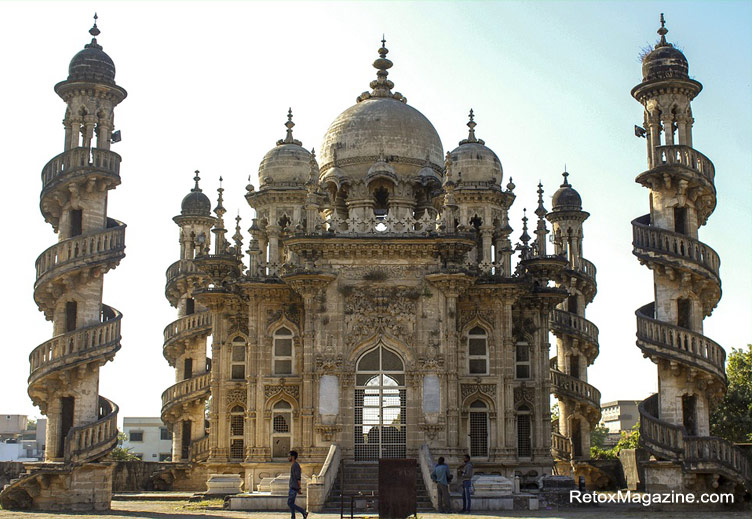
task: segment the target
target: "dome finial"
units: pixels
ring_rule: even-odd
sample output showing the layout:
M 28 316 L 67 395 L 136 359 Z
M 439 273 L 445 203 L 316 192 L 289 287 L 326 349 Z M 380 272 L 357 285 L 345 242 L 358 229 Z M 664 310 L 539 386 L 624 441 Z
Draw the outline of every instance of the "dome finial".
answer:
M 93 15 L 94 21 L 92 28 L 88 32 L 94 37 L 98 36 L 100 33 L 100 31 L 97 26 L 97 22 L 98 16 L 96 12 L 95 11 L 94 17 Z
M 661 38 L 659 42 L 656 46 L 656 48 L 666 46 L 672 46 L 667 41 L 665 36 L 668 32 L 665 26 L 665 22 L 664 13 L 660 13 L 660 20 L 661 26 L 657 32 Z
M 538 206 L 535 212 L 541 219 L 547 212 L 543 204 L 543 195 L 544 191 L 543 188 L 542 183 L 539 179 L 538 190 L 537 189 L 538 197 Z
M 195 170 L 195 177 L 194 175 L 195 187 L 190 191 L 195 192 L 202 192 L 202 191 L 199 186 L 200 177 L 199 174 L 199 170 Z
M 564 167 L 564 171 L 562 174 L 564 180 L 560 187 L 570 187 L 570 183 L 569 185 L 568 180 L 569 173 L 567 172 L 566 163 Z
M 469 114 L 469 120 L 467 124 L 469 128 L 468 142 L 477 142 L 475 135 L 474 128 L 478 124 L 474 122 L 474 113 L 471 107 Z
M 295 124 L 292 119 L 293 119 L 293 115 L 291 107 L 289 107 L 287 115 L 287 121 L 285 125 L 287 129 L 285 139 L 281 139 L 277 141 L 277 145 L 288 144 L 294 144 L 300 146 L 302 145 L 302 142 L 298 140 L 293 138 L 293 128 Z
M 371 95 L 378 97 L 391 97 L 392 95 L 391 88 L 395 85 L 387 79 L 388 71 L 393 65 L 392 61 L 386 58 L 389 51 L 385 46 L 386 41 L 384 35 L 382 35 L 381 46 L 378 51 L 379 56 L 380 57 L 373 62 L 373 67 L 377 69 L 377 79 L 369 84 L 373 90 Z

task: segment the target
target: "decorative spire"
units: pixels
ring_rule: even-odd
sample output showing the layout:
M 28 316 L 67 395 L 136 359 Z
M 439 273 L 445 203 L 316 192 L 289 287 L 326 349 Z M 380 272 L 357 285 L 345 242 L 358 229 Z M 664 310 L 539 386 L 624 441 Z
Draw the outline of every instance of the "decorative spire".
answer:
M 102 49 L 101 45 L 98 44 L 96 38 L 101 32 L 97 26 L 97 22 L 98 16 L 95 11 L 94 17 L 93 15 L 94 21 L 92 28 L 88 31 L 92 38 L 91 42 L 84 47 L 87 48 L 93 48 Z
M 406 103 L 406 99 L 399 93 L 392 93 L 391 89 L 394 87 L 394 83 L 387 79 L 388 71 L 394 64 L 386 57 L 389 51 L 385 46 L 386 39 L 382 35 L 382 45 L 378 51 L 379 57 L 373 63 L 373 67 L 377 69 L 377 79 L 370 82 L 370 86 L 373 90 L 370 92 L 365 92 L 356 98 L 360 102 L 371 97 L 392 97 Z
M 528 228 L 527 225 L 528 219 L 526 215 L 526 208 L 523 208 L 523 216 L 522 220 L 523 224 L 523 232 L 520 238 L 521 242 L 527 247 L 528 243 L 531 238 L 527 232 Z
M 562 175 L 564 179 L 562 185 L 561 183 L 560 187 L 571 187 L 571 184 L 568 183 L 568 178 L 569 174 L 566 170 L 566 166 L 565 164 L 565 169 Z
M 537 237 L 535 247 L 536 245 L 536 250 L 539 257 L 544 257 L 546 254 L 546 236 L 548 232 L 545 221 L 545 217 L 547 212 L 543 204 L 543 190 L 542 183 L 539 181 L 537 193 L 538 193 L 538 206 L 535 213 L 538 217 L 537 227 L 535 233 Z
M 237 255 L 240 256 L 242 253 L 242 243 L 243 237 L 241 232 L 240 221 L 241 223 L 241 218 L 238 211 L 236 218 L 236 223 L 235 234 L 232 236 L 236 246 L 235 249 Z
M 538 190 L 537 189 L 538 197 L 538 206 L 534 214 L 538 215 L 540 219 L 545 216 L 547 212 L 543 204 L 543 195 L 544 191 L 542 185 L 542 183 L 539 179 Z
M 664 13 L 660 13 L 660 20 L 661 26 L 657 32 L 661 38 L 659 42 L 655 48 L 663 47 L 668 46 L 673 46 L 669 43 L 668 43 L 665 36 L 668 32 L 665 26 L 665 22 Z
M 276 145 L 289 144 L 294 144 L 300 146 L 302 145 L 302 142 L 298 140 L 293 138 L 293 128 L 295 124 L 292 119 L 293 119 L 293 114 L 291 108 L 288 108 L 287 121 L 285 125 L 287 129 L 285 139 L 281 139 L 277 141 Z
M 486 143 L 481 139 L 477 139 L 475 135 L 475 128 L 477 124 L 474 120 L 474 113 L 473 109 L 470 109 L 469 116 L 469 120 L 467 124 L 469 131 L 468 138 L 460 141 L 460 145 L 468 143 L 479 143 L 482 145 Z
M 223 216 L 226 212 L 226 210 L 223 206 L 223 192 L 222 183 L 223 179 L 220 175 L 219 182 L 220 180 L 220 186 L 217 190 L 218 194 L 218 200 L 217 207 L 213 210 L 217 216 L 215 227 L 211 230 L 216 234 L 215 245 L 215 254 L 221 254 L 225 252 L 227 248 L 227 244 L 225 241 L 225 237 L 226 229 L 224 229 L 224 225 Z
M 309 162 L 309 179 L 307 185 L 310 189 L 308 190 L 313 191 L 318 184 L 319 176 L 319 171 L 318 166 L 316 160 L 315 149 L 312 147 Z
M 516 186 L 513 182 L 513 180 L 511 176 L 510 175 L 509 181 L 506 187 L 509 192 L 512 192 Z
M 199 186 L 200 177 L 199 174 L 199 170 L 195 170 L 195 174 L 194 178 L 195 184 L 194 188 L 190 191 L 195 192 L 202 192 L 202 191 Z

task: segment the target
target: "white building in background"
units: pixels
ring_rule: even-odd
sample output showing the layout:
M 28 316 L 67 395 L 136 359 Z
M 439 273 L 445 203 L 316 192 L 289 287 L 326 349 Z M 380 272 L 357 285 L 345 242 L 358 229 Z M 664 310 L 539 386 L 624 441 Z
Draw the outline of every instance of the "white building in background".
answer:
M 29 422 L 27 415 L 0 415 L 0 461 L 37 461 L 43 459 L 45 448 L 45 442 L 46 418 L 37 419 L 36 426 Z
M 123 417 L 123 430 L 126 436 L 122 446 L 144 461 L 171 461 L 172 435 L 159 417 Z

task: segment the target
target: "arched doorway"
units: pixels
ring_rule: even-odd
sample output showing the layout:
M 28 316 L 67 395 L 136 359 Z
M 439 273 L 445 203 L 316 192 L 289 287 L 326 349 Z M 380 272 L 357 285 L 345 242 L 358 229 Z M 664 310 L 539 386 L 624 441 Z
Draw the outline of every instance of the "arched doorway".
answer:
M 356 365 L 354 452 L 355 460 L 376 460 L 380 458 L 406 458 L 406 396 L 404 364 L 401 358 L 394 352 L 380 344 L 361 356 Z
M 487 405 L 481 400 L 476 400 L 470 404 L 468 423 L 468 437 L 470 456 L 474 458 L 480 457 L 484 458 L 488 458 L 488 442 L 489 438 L 488 415 Z

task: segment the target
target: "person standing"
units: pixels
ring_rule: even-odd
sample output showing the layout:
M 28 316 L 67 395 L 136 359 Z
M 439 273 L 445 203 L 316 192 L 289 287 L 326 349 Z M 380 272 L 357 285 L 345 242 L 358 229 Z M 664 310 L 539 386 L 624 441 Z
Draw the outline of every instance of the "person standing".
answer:
M 462 484 L 462 495 L 463 505 L 462 512 L 471 512 L 471 500 L 472 478 L 474 473 L 474 469 L 469 455 L 465 454 L 464 457 L 464 464 L 460 468 L 460 473 Z
M 291 463 L 288 499 L 287 503 L 291 511 L 291 518 L 295 519 L 295 512 L 298 511 L 302 514 L 303 519 L 307 518 L 308 514 L 304 509 L 296 505 L 295 502 L 297 494 L 300 493 L 301 485 L 301 468 L 297 461 L 298 454 L 295 450 L 291 450 L 288 455 L 288 459 Z
M 448 484 L 449 467 L 446 464 L 443 457 L 439 457 L 438 462 L 431 475 L 431 479 L 437 484 L 439 511 L 441 513 L 451 513 L 452 511 L 449 493 Z

